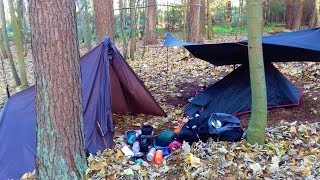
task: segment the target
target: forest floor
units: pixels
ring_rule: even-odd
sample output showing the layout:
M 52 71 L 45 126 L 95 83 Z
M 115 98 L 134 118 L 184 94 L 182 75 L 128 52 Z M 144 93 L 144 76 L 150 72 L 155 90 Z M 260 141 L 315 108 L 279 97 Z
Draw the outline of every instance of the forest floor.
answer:
M 123 135 L 128 130 L 138 129 L 144 124 L 152 124 L 156 134 L 164 130 L 175 129 L 182 118 L 183 109 L 200 84 L 209 85 L 221 79 L 233 70 L 233 66 L 226 66 L 216 67 L 204 61 L 190 57 L 188 53 L 182 48 L 161 48 L 161 42 L 155 46 L 147 46 L 144 57 L 142 59 L 142 42 L 139 42 L 134 61 L 128 60 L 129 64 L 145 84 L 157 101 L 168 115 L 167 117 L 155 117 L 142 115 L 136 116 L 114 115 L 116 150 L 103 152 L 100 156 L 88 158 L 90 167 L 87 172 L 92 179 L 98 179 L 102 177 L 114 178 L 137 177 L 147 177 L 152 179 L 162 177 L 172 178 L 177 177 L 184 179 L 189 178 L 200 178 L 215 177 L 219 179 L 236 179 L 240 177 L 246 178 L 258 177 L 266 179 L 276 177 L 284 177 L 319 178 L 320 156 L 319 148 L 320 140 L 319 132 L 320 110 L 320 63 L 305 62 L 293 63 L 275 63 L 281 72 L 302 90 L 301 105 L 296 107 L 274 109 L 268 113 L 268 121 L 267 146 L 250 146 L 244 141 L 237 143 L 216 143 L 212 142 L 208 144 L 195 146 L 190 150 L 185 144 L 181 154 L 161 166 L 156 166 L 143 163 L 142 166 L 136 165 L 124 157 L 119 151 L 123 143 Z M 5 60 L 5 70 L 11 93 L 19 92 L 20 88 L 15 88 L 9 69 L 8 62 Z M 32 62 L 31 54 L 28 54 L 26 62 L 29 82 L 34 83 Z M 3 79 L 0 80 L 0 109 L 5 104 L 6 98 L 5 84 Z M 241 37 L 233 36 L 219 36 L 210 42 L 228 42 L 241 39 Z M 247 129 L 250 115 L 239 115 L 243 128 Z M 209 152 L 210 158 L 203 154 L 203 148 L 208 148 L 217 152 Z M 293 135 L 291 139 L 283 138 L 288 132 Z M 295 152 L 289 152 L 288 148 L 292 148 Z M 279 167 L 280 162 L 287 165 Z M 87 50 L 81 49 L 81 55 Z M 286 160 L 287 156 L 290 156 L 291 160 Z M 237 170 L 245 167 L 245 171 Z M 4 73 L 0 71 L 1 79 Z M 302 144 L 309 144 L 308 148 Z M 291 167 L 289 163 L 296 163 Z M 220 165 L 221 168 L 212 168 Z M 108 166 L 111 162 L 114 166 Z M 123 46 L 119 45 L 119 50 Z M 283 150 L 288 154 L 283 154 Z M 106 160 L 107 156 L 111 160 Z

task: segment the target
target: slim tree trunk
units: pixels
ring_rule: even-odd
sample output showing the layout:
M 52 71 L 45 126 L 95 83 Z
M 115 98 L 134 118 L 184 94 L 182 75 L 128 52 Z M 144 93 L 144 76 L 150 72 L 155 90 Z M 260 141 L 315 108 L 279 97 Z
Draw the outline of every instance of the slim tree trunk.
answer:
M 83 0 L 83 4 L 84 8 L 83 12 L 83 16 L 84 34 L 85 43 L 87 50 L 91 50 L 92 49 L 91 38 L 91 32 L 89 18 L 89 17 L 88 0 Z
M 157 13 L 156 15 L 157 5 L 157 1 L 155 0 L 147 0 L 147 11 L 146 15 L 147 23 L 147 29 L 146 34 L 147 32 L 146 40 L 147 44 L 155 44 L 157 43 L 156 30 L 156 21 Z
M 15 46 L 18 59 L 19 68 L 21 84 L 21 87 L 24 89 L 28 87 L 28 83 L 27 78 L 25 63 L 23 42 L 21 23 L 20 25 L 18 18 L 20 18 L 16 16 L 14 7 L 13 2 L 13 0 L 8 0 L 9 8 L 11 18 L 12 28 L 13 26 L 14 40 Z
M 183 11 L 183 27 L 184 31 L 183 29 L 184 40 L 188 40 L 188 15 L 187 13 L 189 8 L 187 6 Z M 182 0 L 182 5 L 185 6 L 187 5 L 187 0 Z
M 304 0 L 299 0 L 297 3 L 297 8 L 298 6 L 296 13 L 293 24 L 292 29 L 295 30 L 299 30 L 301 25 L 302 16 L 303 14 Z
M 136 0 L 130 0 L 130 8 L 131 6 L 130 13 L 130 18 L 131 22 L 130 20 L 131 25 L 130 36 L 130 58 L 133 62 L 135 58 L 134 56 L 134 53 L 136 49 L 136 39 L 135 35 L 136 31 L 135 32 L 136 28 Z
M 95 18 L 95 23 L 97 32 L 98 42 L 99 43 L 102 41 L 105 36 L 110 36 L 113 40 L 114 38 L 114 19 L 113 4 L 113 0 L 93 0 L 93 4 L 95 13 L 94 12 Z
M 265 130 L 267 122 L 267 102 L 266 89 L 265 74 L 263 56 L 262 48 L 261 31 L 261 0 L 247 0 L 248 14 L 248 51 L 249 55 L 250 77 L 251 82 L 252 102 L 252 107 L 251 118 L 249 124 L 248 130 L 246 136 L 247 141 L 251 144 L 255 144 L 256 143 L 260 144 L 264 144 Z
M 261 7 L 261 33 L 263 36 L 264 28 L 265 20 L 264 16 L 264 12 L 265 0 L 262 0 L 261 5 L 260 9 Z
M 190 0 L 189 3 L 189 11 L 188 16 L 189 14 L 188 21 L 188 41 L 191 42 L 199 42 L 201 41 L 200 36 L 200 16 L 201 0 Z
M 207 37 L 208 39 L 212 39 L 212 12 L 210 10 L 212 0 L 207 0 Z
M 83 14 L 82 12 L 83 8 L 81 4 L 82 4 L 82 1 L 80 0 L 75 0 L 76 6 L 78 10 L 76 14 L 77 20 L 76 19 L 77 25 L 77 35 L 79 43 L 81 43 L 85 42 L 84 32 L 83 31 L 84 27 L 83 25 L 84 21 Z
M 205 36 L 206 24 L 206 0 L 201 0 L 200 15 L 200 39 L 203 40 Z
M 80 70 L 79 53 L 77 41 L 75 2 L 71 0 L 30 0 L 30 13 L 32 32 L 32 51 L 35 68 L 36 82 L 36 91 L 37 147 L 36 166 L 38 179 L 84 179 L 84 175 L 86 168 L 86 159 L 84 151 L 83 119 L 81 99 Z
M 24 45 L 24 36 L 23 21 L 23 9 L 24 3 L 23 5 L 23 0 L 18 0 L 17 3 L 15 10 L 17 15 L 17 23 L 19 30 L 19 31 L 21 34 L 21 44 Z M 23 49 L 24 51 L 26 50 L 24 49 Z M 26 54 L 25 51 L 24 54 Z
M 292 29 L 294 18 L 294 1 L 292 0 L 287 0 L 287 4 L 286 17 L 286 28 L 288 29 Z
M 123 54 L 125 59 L 127 59 L 127 54 L 128 48 L 127 39 L 126 35 L 124 31 L 124 27 L 126 23 L 125 19 L 126 17 L 126 11 L 128 10 L 124 9 L 120 9 L 126 7 L 125 4 L 126 0 L 119 0 L 119 5 L 120 11 L 119 9 L 120 25 L 121 36 L 123 47 Z
M 232 1 L 230 0 L 227 1 L 226 16 L 226 23 L 229 24 L 231 23 L 231 20 L 232 16 L 231 18 L 232 14 Z
M 316 12 L 317 16 L 316 14 L 317 18 L 317 27 L 320 27 L 320 0 L 316 0 L 316 10 L 317 8 Z
M 308 25 L 309 25 L 309 28 L 313 28 L 316 27 L 317 15 L 317 13 L 316 0 L 312 0 L 312 4 L 313 6 L 311 7 L 312 9 L 311 17 L 310 17 Z
M 20 86 L 21 84 L 20 78 L 19 78 L 16 67 L 14 63 L 13 58 L 11 51 L 10 45 L 8 40 L 8 36 L 6 28 L 6 24 L 5 13 L 3 0 L 0 0 L 0 8 L 1 26 L 1 34 L 3 38 L 3 42 L 5 47 L 5 51 L 4 52 L 7 57 L 9 62 L 12 75 L 15 81 L 16 86 Z M 2 41 L 1 39 L 0 41 Z

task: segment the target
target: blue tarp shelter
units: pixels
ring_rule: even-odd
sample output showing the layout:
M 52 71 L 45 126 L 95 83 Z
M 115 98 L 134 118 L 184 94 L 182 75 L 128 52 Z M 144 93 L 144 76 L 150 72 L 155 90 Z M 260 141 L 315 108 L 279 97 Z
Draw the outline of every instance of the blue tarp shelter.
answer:
M 140 113 L 161 116 L 165 116 L 166 114 L 154 99 L 150 93 L 126 62 L 110 39 L 105 37 L 105 41 L 96 47 L 81 58 L 82 90 L 84 121 L 85 149 L 94 154 L 99 150 L 103 150 L 107 148 L 112 148 L 113 144 L 113 129 L 112 113 L 131 113 L 135 114 Z M 31 172 L 35 169 L 36 145 L 36 122 L 35 99 L 35 86 L 29 88 L 11 96 L 6 103 L 2 111 L 2 115 L 0 118 L 0 179 L 20 179 L 23 174 L 27 172 Z M 98 124 L 101 126 L 102 132 L 99 130 Z
M 248 64 L 248 52 L 247 41 L 243 41 L 231 43 L 209 44 L 203 44 L 183 42 L 177 39 L 168 33 L 164 46 L 170 47 L 175 46 L 180 46 L 184 47 L 193 55 L 198 58 L 217 66 L 225 65 L 242 64 L 241 66 L 221 80 L 212 85 L 204 91 L 196 96 L 185 109 L 185 114 L 192 117 L 196 112 L 200 112 L 209 114 L 216 113 L 225 113 L 237 115 L 243 113 L 250 112 L 251 108 L 251 92 L 249 71 Z M 320 62 L 320 28 L 312 29 L 266 36 L 262 38 L 265 67 L 267 91 L 268 108 L 282 107 L 299 105 L 301 93 L 299 89 L 280 73 L 271 63 L 276 62 L 309 61 Z

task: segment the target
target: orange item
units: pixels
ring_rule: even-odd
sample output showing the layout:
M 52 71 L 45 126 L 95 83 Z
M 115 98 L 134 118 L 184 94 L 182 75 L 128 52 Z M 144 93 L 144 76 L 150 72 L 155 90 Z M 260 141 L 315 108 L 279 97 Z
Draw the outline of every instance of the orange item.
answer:
M 183 122 L 179 124 L 177 129 L 174 130 L 174 133 L 177 135 L 181 132 L 182 128 L 185 123 L 184 124 Z
M 157 165 L 159 165 L 163 163 L 163 151 L 161 150 L 157 150 L 154 157 L 154 160 Z

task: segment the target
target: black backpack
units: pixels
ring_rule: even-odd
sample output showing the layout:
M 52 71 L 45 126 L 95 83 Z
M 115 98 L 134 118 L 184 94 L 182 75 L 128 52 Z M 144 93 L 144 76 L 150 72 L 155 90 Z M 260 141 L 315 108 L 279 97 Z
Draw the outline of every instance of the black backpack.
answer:
M 243 134 L 243 130 L 240 124 L 240 120 L 234 116 L 228 114 L 222 113 L 215 113 L 211 115 L 200 115 L 200 116 L 188 121 L 183 127 L 181 131 L 177 136 L 177 141 L 181 142 L 185 141 L 191 143 L 200 141 L 206 142 L 210 137 L 216 141 L 228 141 L 232 142 L 241 140 Z M 212 126 L 218 121 L 220 121 L 219 125 L 222 127 L 216 127 Z

